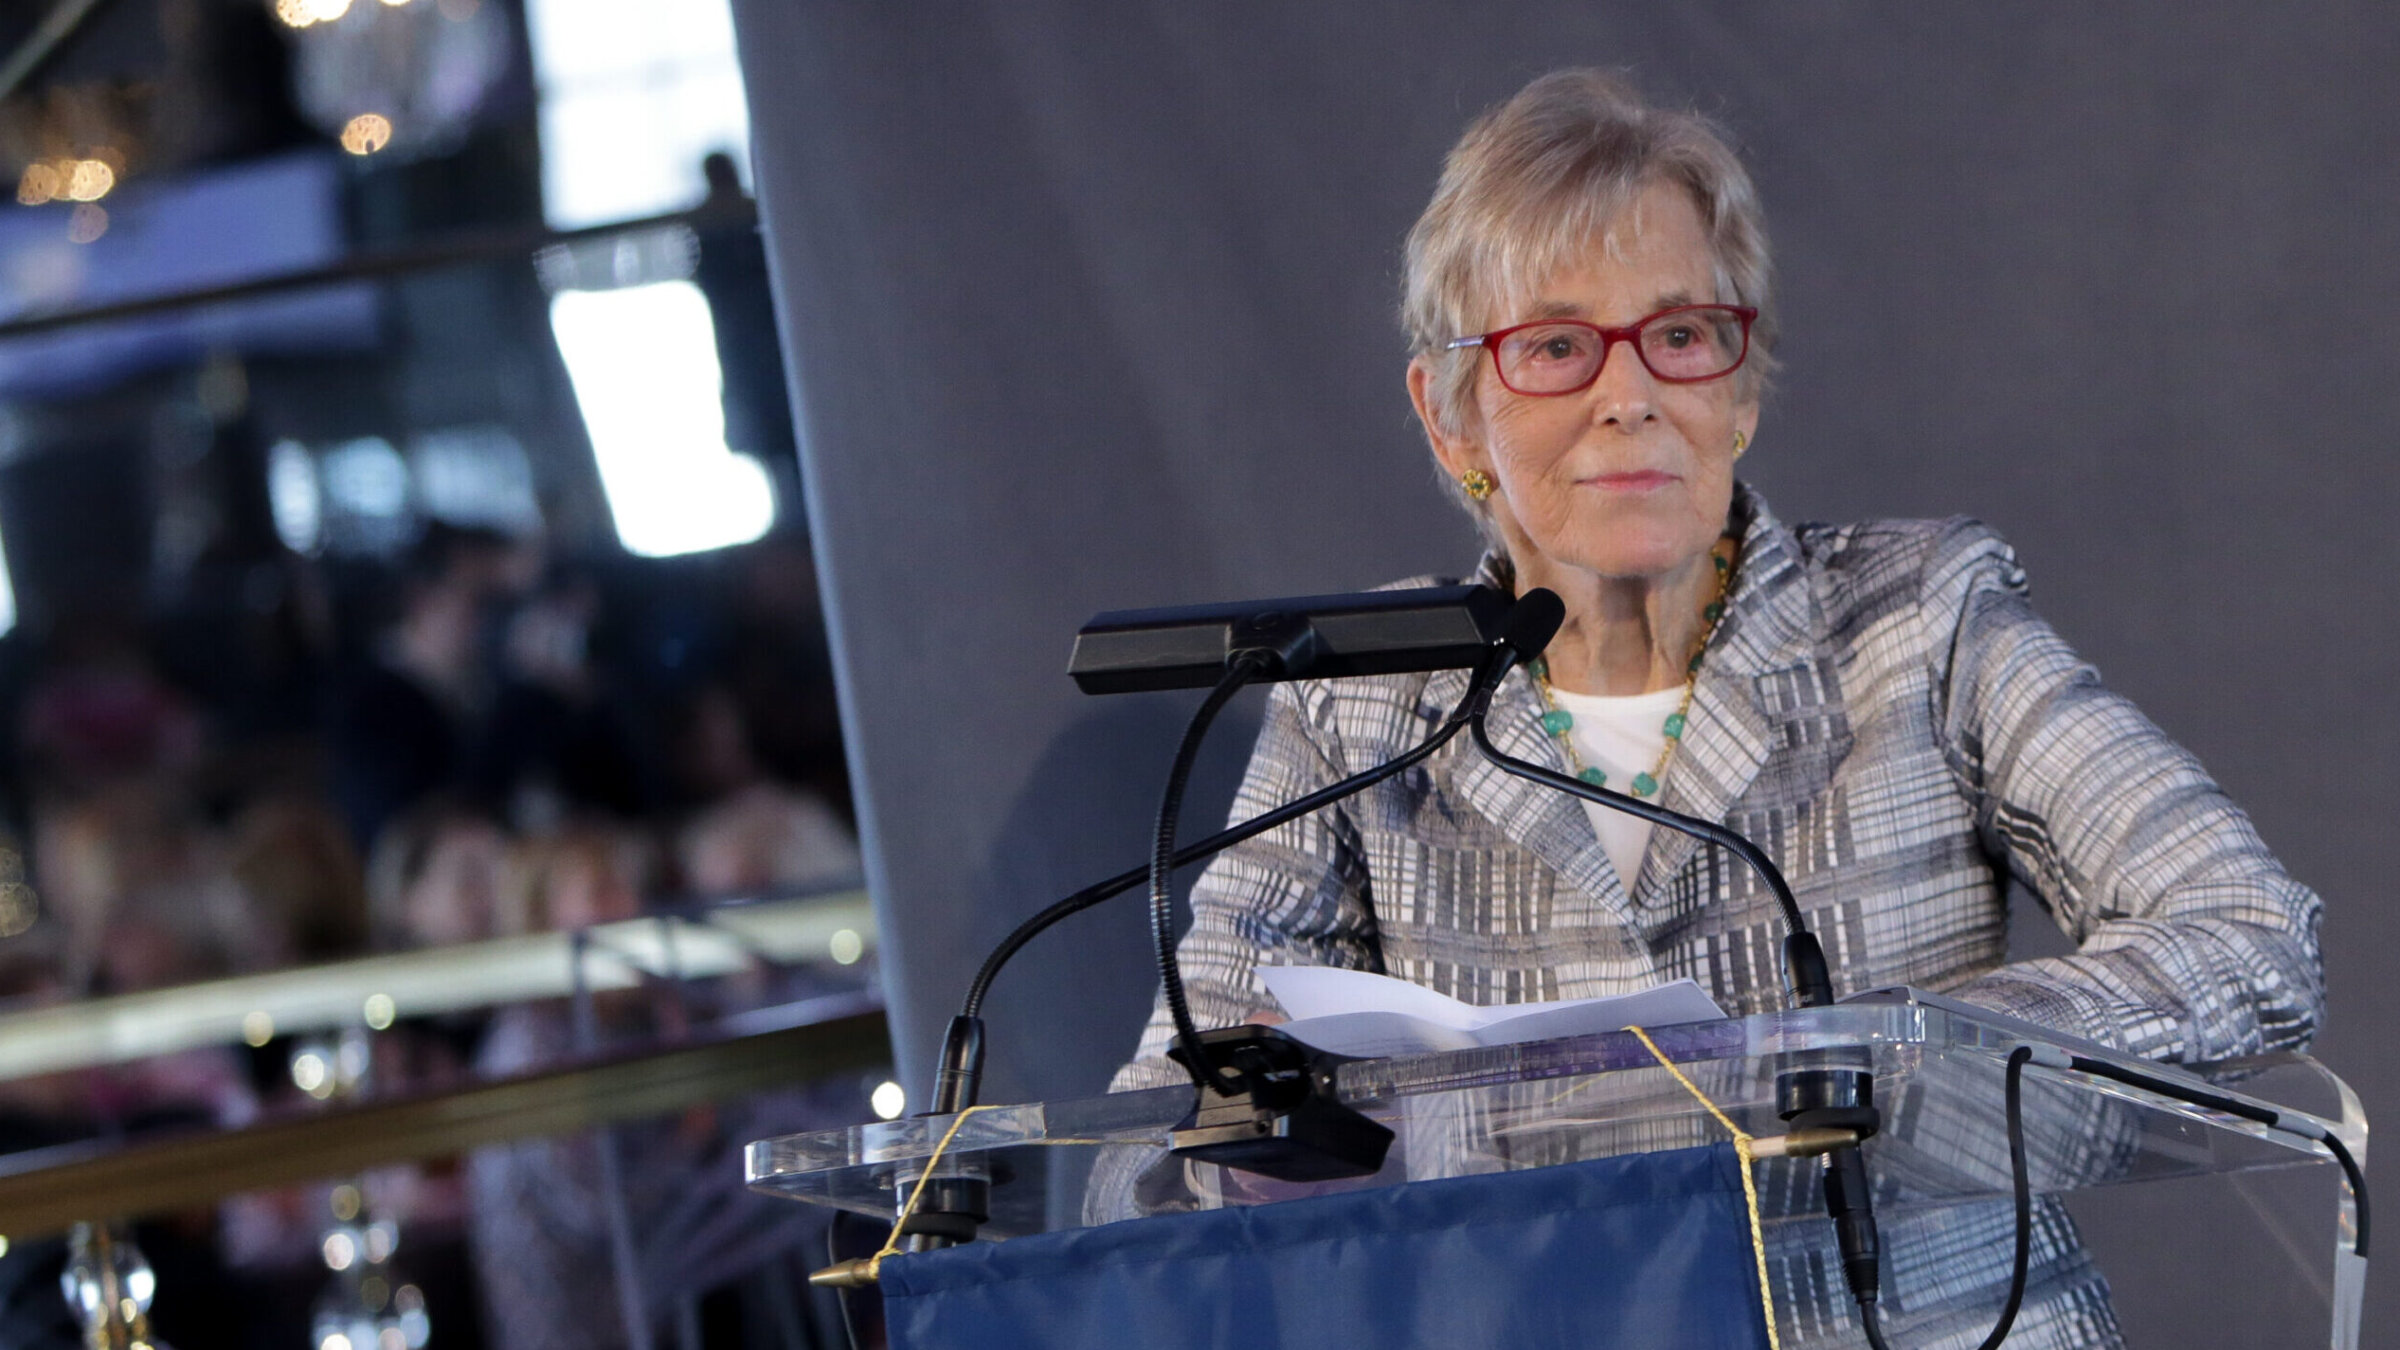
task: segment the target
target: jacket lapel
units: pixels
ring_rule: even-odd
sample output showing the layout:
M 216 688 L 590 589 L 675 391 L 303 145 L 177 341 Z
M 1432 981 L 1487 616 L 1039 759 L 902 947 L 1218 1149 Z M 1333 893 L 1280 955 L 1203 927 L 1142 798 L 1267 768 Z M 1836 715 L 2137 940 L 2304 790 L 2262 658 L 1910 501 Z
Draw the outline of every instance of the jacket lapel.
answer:
M 1806 657 L 1818 626 L 1817 605 L 1799 561 L 1797 541 L 1744 486 L 1737 491 L 1736 518 L 1747 517 L 1738 572 L 1727 615 L 1705 657 L 1695 688 L 1688 728 L 1665 779 L 1662 805 L 1718 823 L 1758 776 L 1775 747 L 1775 732 L 1757 698 L 1755 678 Z M 1664 888 L 1702 845 L 1691 836 L 1662 828 L 1653 833 L 1635 890 L 1645 896 Z
M 1507 773 L 1490 762 L 1461 735 L 1454 784 L 1465 805 L 1499 828 L 1510 841 L 1534 854 L 1570 884 L 1621 916 L 1629 911 L 1630 881 L 1617 877 L 1579 799 Z M 1557 743 L 1540 726 L 1541 700 L 1531 677 L 1521 669 L 1513 672 L 1494 695 L 1485 723 L 1494 746 L 1505 754 L 1563 773 L 1571 771 Z M 1465 672 L 1440 672 L 1429 683 L 1428 694 L 1445 713 L 1466 692 Z M 1475 580 L 1514 593 L 1514 579 L 1504 559 L 1495 552 L 1485 557 Z
M 1538 856 L 1561 877 L 1611 910 L 1625 912 L 1629 903 L 1629 887 L 1616 874 L 1578 798 L 1505 772 L 1471 746 L 1466 747 L 1457 782 L 1465 801 L 1515 843 Z M 1495 747 L 1504 753 L 1562 773 L 1570 772 L 1556 741 L 1540 727 L 1542 705 L 1532 679 L 1521 670 L 1511 674 L 1493 699 L 1485 724 Z

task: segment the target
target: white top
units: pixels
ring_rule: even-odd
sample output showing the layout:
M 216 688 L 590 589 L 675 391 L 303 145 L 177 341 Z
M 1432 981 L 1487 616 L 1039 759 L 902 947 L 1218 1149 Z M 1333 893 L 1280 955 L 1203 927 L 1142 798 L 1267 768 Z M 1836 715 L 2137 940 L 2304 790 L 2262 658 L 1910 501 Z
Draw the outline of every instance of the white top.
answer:
M 1557 707 L 1573 715 L 1568 736 L 1584 767 L 1604 770 L 1608 789 L 1631 795 L 1635 776 L 1652 771 L 1666 745 L 1664 721 L 1680 707 L 1686 689 L 1676 686 L 1634 696 L 1600 696 L 1579 694 L 1553 688 L 1552 697 Z M 1583 803 L 1598 838 L 1629 894 L 1634 886 L 1654 827 L 1648 821 L 1597 803 Z

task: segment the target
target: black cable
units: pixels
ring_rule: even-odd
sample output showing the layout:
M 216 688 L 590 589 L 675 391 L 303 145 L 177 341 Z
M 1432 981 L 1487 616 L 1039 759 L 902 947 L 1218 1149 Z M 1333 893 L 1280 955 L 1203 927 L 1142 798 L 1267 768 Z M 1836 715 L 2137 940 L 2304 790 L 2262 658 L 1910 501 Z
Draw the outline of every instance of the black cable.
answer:
M 1860 1324 L 1872 1350 L 1890 1350 L 1883 1337 L 1875 1302 L 1867 1301 L 1859 1304 Z
M 2319 1141 L 2331 1152 L 2344 1171 L 2353 1194 L 2355 1226 L 2354 1254 L 2363 1260 L 2368 1255 L 2368 1200 L 2362 1169 L 2346 1146 L 2339 1138 L 2328 1132 Z
M 1398 775 L 1427 760 L 1481 715 L 1506 676 L 1549 643 L 1563 617 L 1563 606 L 1554 593 L 1537 588 L 1520 597 L 1510 611 L 1501 636 L 1469 681 L 1468 691 L 1431 737 L 1393 760 L 1355 774 L 1171 853 L 1176 868 L 1212 855 Z M 1000 970 L 1031 940 L 1059 922 L 1126 891 L 1151 873 L 1147 867 L 1132 869 L 1064 898 L 1017 925 L 985 958 L 946 1034 L 930 1108 L 934 1114 L 950 1114 L 975 1104 L 979 1089 L 983 1054 L 980 1010 Z
M 2019 1045 L 2007 1059 L 2004 1096 L 2014 1204 L 2015 1229 L 2012 1271 L 2007 1295 L 1995 1327 L 1981 1344 L 1978 1350 L 2001 1350 L 2021 1309 L 2029 1272 L 2031 1224 L 2031 1193 L 2028 1156 L 2024 1137 L 2022 1103 L 2022 1076 L 2035 1054 L 2033 1047 Z M 1854 1287 L 1861 1325 L 1873 1350 L 1888 1350 L 1881 1331 L 1876 1299 L 1871 1290 L 1863 1294 Z
M 2007 1062 L 2004 1096 L 2015 1211 L 2015 1238 L 2011 1279 L 2008 1294 L 1997 1324 L 1978 1350 L 1998 1350 L 2005 1341 L 2020 1310 L 2027 1283 L 2030 1256 L 2031 1194 L 2028 1158 L 2023 1126 L 2022 1097 L 2022 1074 L 2034 1055 L 2032 1047 L 2021 1045 L 2012 1051 Z
M 2363 1174 L 2350 1150 L 2339 1138 L 2312 1125 L 2300 1127 L 2278 1111 L 2153 1075 L 2080 1056 L 2067 1056 L 2066 1067 L 2273 1128 L 2320 1142 L 2343 1169 L 2354 1198 L 2357 1231 L 2352 1251 L 2363 1258 L 2368 1250 L 2369 1212 Z M 2015 1241 L 2010 1288 L 1997 1325 L 1978 1350 L 2000 1350 L 2022 1306 L 2030 1261 L 2031 1191 L 2022 1111 L 2022 1074 L 2035 1055 L 2034 1047 L 2020 1046 L 2009 1055 L 2005 1088 L 2007 1122 L 2015 1212 Z M 1872 1299 L 1860 1304 L 1862 1325 L 1874 1350 L 1886 1350 Z
M 2153 1075 L 2077 1055 L 2068 1057 L 2068 1067 L 2079 1072 L 2111 1080 L 2214 1111 L 2262 1124 L 2281 1132 L 2310 1139 L 2323 1145 L 2342 1168 L 2353 1195 L 2356 1226 L 2353 1252 L 2363 1259 L 2369 1252 L 2369 1204 L 2363 1171 L 2341 1139 L 2317 1126 L 2302 1127 L 2286 1120 L 2284 1113 Z
M 1229 1096 L 1239 1091 L 1240 1083 L 1226 1079 L 1209 1065 L 1187 1003 L 1177 958 L 1171 881 L 1175 858 L 1174 841 L 1186 786 L 1204 736 L 1223 706 L 1251 680 L 1274 666 L 1275 656 L 1265 651 L 1245 651 L 1235 656 L 1189 724 L 1171 768 L 1161 802 L 1149 869 L 1152 932 L 1165 1003 L 1171 1014 L 1186 1063 L 1195 1083 Z
M 987 956 L 977 972 L 946 1037 L 932 1105 L 935 1114 L 948 1114 L 975 1104 L 979 1089 L 982 1059 L 980 1010 L 1000 970 L 1030 941 L 1063 920 L 1117 896 L 1147 878 L 1150 869 L 1146 866 L 1125 871 L 1064 898 L 1017 925 Z M 1469 693 L 1428 739 L 1391 761 L 1360 772 L 1175 851 L 1174 866 L 1184 866 L 1276 828 L 1404 772 L 1430 758 L 1467 727 L 1471 715 L 1487 704 L 1492 690 L 1518 662 L 1513 653 L 1482 673 L 1470 685 Z

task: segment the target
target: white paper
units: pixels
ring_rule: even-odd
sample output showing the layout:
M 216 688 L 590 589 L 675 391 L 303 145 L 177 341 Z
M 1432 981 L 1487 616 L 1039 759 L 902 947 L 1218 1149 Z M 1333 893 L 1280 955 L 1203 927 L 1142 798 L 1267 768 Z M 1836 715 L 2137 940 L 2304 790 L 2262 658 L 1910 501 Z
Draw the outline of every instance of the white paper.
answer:
M 1619 1030 L 1629 1025 L 1654 1026 L 1723 1019 L 1727 1015 L 1695 981 L 1686 978 L 1627 995 L 1486 1007 L 1467 1004 L 1410 982 L 1360 971 L 1318 966 L 1270 966 L 1259 971 L 1269 991 L 1293 1019 L 1278 1029 L 1320 1049 L 1348 1055 L 1387 1056 L 1492 1046 Z

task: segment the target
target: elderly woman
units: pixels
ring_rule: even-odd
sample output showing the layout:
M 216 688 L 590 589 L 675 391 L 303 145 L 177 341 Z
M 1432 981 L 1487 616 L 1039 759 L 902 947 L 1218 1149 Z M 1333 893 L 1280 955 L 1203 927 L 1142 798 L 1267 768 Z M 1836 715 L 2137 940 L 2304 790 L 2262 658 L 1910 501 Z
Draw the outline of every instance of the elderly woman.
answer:
M 1478 578 L 1513 591 L 1545 586 L 1565 599 L 1566 618 L 1543 663 L 1507 682 L 1491 707 L 1501 749 L 1744 831 L 1773 854 L 1827 943 L 1839 993 L 1913 984 L 2157 1059 L 2199 1061 L 2305 1045 L 2322 1008 L 2318 898 L 2289 877 L 2198 764 L 2099 679 L 2030 608 L 2024 572 L 1992 530 L 1965 519 L 1787 526 L 1735 473 L 1756 440 L 1777 331 L 1766 236 L 1754 186 L 1722 138 L 1698 116 L 1652 107 L 1611 76 L 1567 71 L 1542 78 L 1468 129 L 1408 242 L 1404 319 L 1414 351 L 1406 381 L 1436 460 L 1491 544 Z M 1317 963 L 1379 970 L 1481 1005 L 1617 994 L 1689 975 L 1738 1016 L 1780 1006 L 1780 919 L 1767 891 L 1687 838 L 1510 777 L 1455 741 L 1417 773 L 1223 854 L 1198 882 L 1181 958 L 1200 1024 L 1234 1023 L 1274 1008 L 1256 973 L 1263 964 Z M 1241 820 L 1416 745 L 1464 690 L 1456 672 L 1277 686 L 1233 816 Z M 2070 1238 L 2046 1231 L 2016 1346 L 2114 1344 L 2104 1288 Z M 2031 887 L 2079 949 L 2067 957 L 2006 963 L 2008 882 Z M 1946 1282 L 1967 1345 L 2007 1276 L 2005 1225 Z M 1174 1082 L 1163 1010 L 1116 1086 Z M 1898 1242 L 1886 1299 L 1922 1299 Z M 1846 1324 L 1846 1300 L 1833 1297 L 1820 1325 Z

